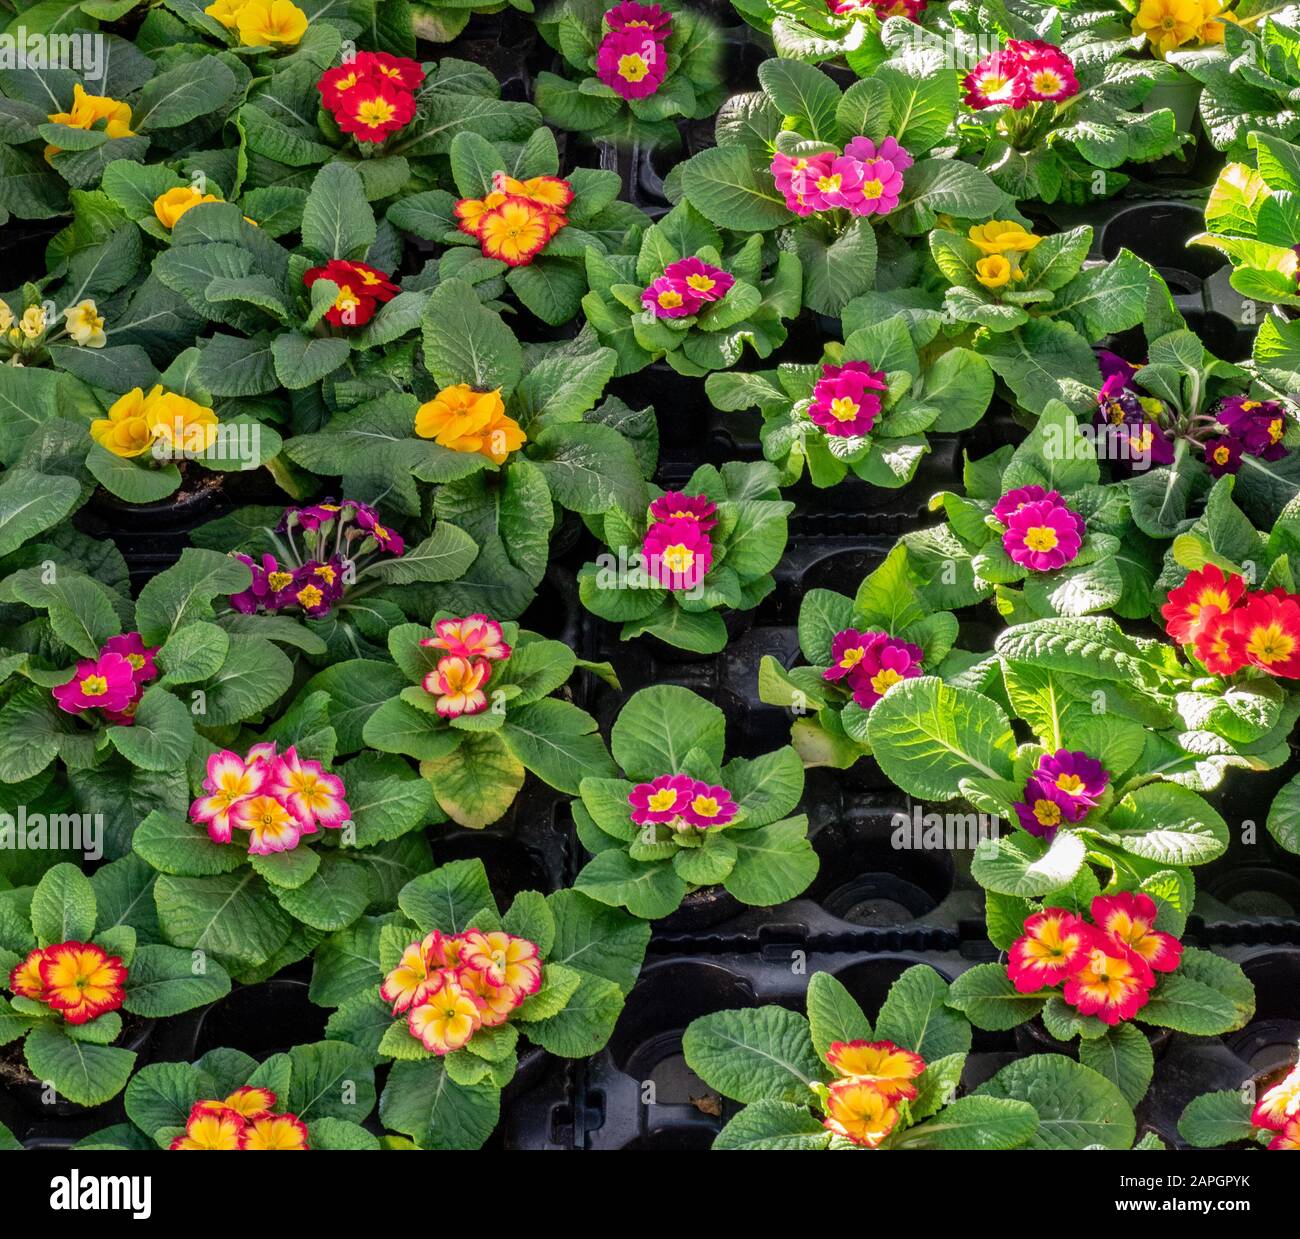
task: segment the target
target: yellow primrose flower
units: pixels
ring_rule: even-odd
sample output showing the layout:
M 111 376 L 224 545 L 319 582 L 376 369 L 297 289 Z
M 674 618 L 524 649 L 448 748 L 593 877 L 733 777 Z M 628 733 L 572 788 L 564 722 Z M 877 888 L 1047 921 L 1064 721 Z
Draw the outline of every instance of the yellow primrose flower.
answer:
M 1018 222 L 993 220 L 986 224 L 972 226 L 968 232 L 968 237 L 985 255 L 991 255 L 1010 252 L 1025 253 L 1034 248 L 1043 238 L 1025 230 Z
M 991 290 L 1003 287 L 1011 280 L 1013 273 L 1012 265 L 1006 257 L 997 254 L 985 257 L 977 261 L 976 266 L 977 279 L 980 284 Z
M 214 195 L 200 192 L 193 186 L 181 186 L 169 190 L 157 197 L 153 204 L 155 216 L 162 225 L 169 230 L 173 228 L 185 212 L 201 203 L 218 202 L 222 200 Z
M 0 299 L 0 332 L 6 331 L 12 326 L 14 319 L 13 312 L 7 303 L 2 299 Z
M 246 0 L 236 15 L 236 23 L 242 45 L 252 47 L 274 45 L 296 46 L 306 32 L 308 25 L 307 15 L 290 0 Z
M 1201 0 L 1142 0 L 1131 26 L 1133 34 L 1147 36 L 1155 55 L 1162 58 L 1169 52 L 1196 38 L 1205 20 Z
M 29 341 L 39 340 L 44 334 L 47 327 L 47 320 L 44 308 L 40 306 L 32 306 L 25 310 L 18 324 L 22 333 Z
M 1224 23 L 1237 23 L 1236 15 L 1225 11 L 1228 0 L 1202 0 L 1202 23 L 1196 36 L 1203 45 L 1213 45 L 1222 44 L 1224 40 Z
M 107 417 L 93 421 L 90 427 L 91 438 L 108 451 L 120 457 L 134 457 L 142 455 L 149 448 L 154 436 L 146 418 L 144 393 L 139 387 L 120 397 L 109 409 Z
M 104 331 L 105 319 L 98 311 L 96 304 L 93 299 L 86 299 L 64 311 L 65 328 L 68 334 L 79 346 L 93 348 L 103 348 L 106 342 L 106 336 Z
M 215 0 L 203 10 L 205 14 L 213 18 L 225 28 L 231 30 L 237 27 L 238 13 L 249 0 Z
M 51 122 L 85 130 L 92 129 L 100 121 L 105 121 L 104 130 L 109 138 L 133 137 L 131 108 L 127 103 L 105 96 L 88 95 L 81 83 L 74 85 L 74 99 L 70 111 L 51 114 L 46 118 Z M 50 144 L 44 151 L 47 159 L 62 148 Z
M 154 438 L 166 445 L 168 455 L 186 455 L 204 453 L 213 445 L 217 436 L 218 419 L 212 410 L 176 393 L 168 392 L 156 385 L 145 399 L 145 417 Z

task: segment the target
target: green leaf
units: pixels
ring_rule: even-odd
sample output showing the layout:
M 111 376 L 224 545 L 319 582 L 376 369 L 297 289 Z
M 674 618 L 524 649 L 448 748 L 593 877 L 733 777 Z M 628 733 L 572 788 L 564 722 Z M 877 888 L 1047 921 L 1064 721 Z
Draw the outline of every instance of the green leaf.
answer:
M 1042 1012 L 1044 1000 L 1041 996 L 1018 992 L 1008 977 L 1005 965 L 989 963 L 977 965 L 961 974 L 951 985 L 948 997 L 949 1005 L 963 1012 L 977 1028 L 1002 1032 L 1026 1022 Z
M 136 1060 L 136 1053 L 118 1048 L 74 1040 L 49 1021 L 36 1026 L 28 1035 L 24 1047 L 28 1066 L 39 1081 L 51 1083 L 61 1096 L 82 1106 L 99 1105 L 117 1095 L 125 1086 Z
M 938 972 L 926 965 L 919 965 L 907 969 L 892 986 L 876 1021 L 876 1036 L 917 1052 L 928 1062 L 970 1050 L 971 1034 L 968 1021 L 948 1007 L 949 986 Z
M 251 579 L 250 569 L 225 554 L 191 547 L 183 550 L 179 562 L 150 580 L 142 589 L 136 605 L 136 625 L 147 645 L 163 645 L 181 628 L 195 621 L 213 618 L 212 601 L 219 596 L 234 594 L 247 588 Z
M 1136 1122 L 1128 1102 L 1116 1086 L 1096 1072 L 1061 1055 L 1036 1055 L 1010 1063 L 973 1094 L 1028 1102 L 1038 1112 L 1039 1126 L 1027 1146 L 1033 1149 L 1082 1149 L 1096 1146 L 1113 1149 L 1131 1148 L 1136 1132 Z
M 760 1100 L 745 1108 L 728 1122 L 718 1134 L 712 1146 L 713 1150 L 753 1150 L 762 1151 L 819 1150 L 828 1148 L 832 1135 L 812 1113 L 806 1104 L 769 1100 Z
M 817 1053 L 824 1058 L 832 1042 L 869 1041 L 874 1039 L 871 1023 L 857 1002 L 840 981 L 828 972 L 816 972 L 809 980 L 807 994 L 807 1010 L 812 1042 Z
M 70 941 L 89 941 L 97 919 L 96 896 L 89 880 L 75 865 L 63 863 L 49 869 L 33 891 L 31 899 L 31 925 L 39 944 L 43 946 Z
M 267 889 L 262 879 L 250 869 L 219 876 L 192 878 L 160 875 L 154 888 L 160 926 L 168 941 L 180 947 L 210 951 L 220 959 L 255 968 L 270 958 L 288 939 L 294 925 Z
M 106 732 L 109 742 L 133 765 L 144 770 L 158 772 L 180 769 L 184 766 L 194 745 L 195 735 L 190 711 L 170 692 L 159 684 L 146 688 L 138 704 L 132 723 L 128 726 L 110 726 Z
M 968 1150 L 1011 1149 L 1023 1146 L 1033 1137 L 1038 1128 L 1039 1118 L 1035 1108 L 1027 1102 L 981 1096 L 969 1096 L 955 1100 L 934 1117 L 905 1131 L 893 1144 L 894 1148 Z
M 131 841 L 135 852 L 159 872 L 188 877 L 200 877 L 232 872 L 248 859 L 246 851 L 235 843 L 219 844 L 211 840 L 203 827 L 178 816 L 155 809 L 136 827 Z
M 476 1149 L 481 1147 L 496 1126 L 500 1109 L 500 1090 L 488 1082 L 469 1086 L 458 1085 L 450 1078 L 441 1059 L 433 1058 L 418 1062 L 398 1062 L 393 1066 L 379 1103 L 379 1117 L 385 1127 L 408 1136 L 424 1149 Z
M 482 861 L 475 859 L 451 862 L 412 880 L 400 892 L 398 902 L 402 911 L 425 933 L 436 929 L 444 933 L 459 933 L 470 927 L 473 916 L 485 908 L 495 910 L 496 906 Z
M 440 388 L 465 383 L 480 391 L 501 390 L 503 398 L 508 397 L 518 382 L 522 371 L 522 350 L 511 331 L 497 314 L 483 305 L 471 287 L 460 280 L 452 279 L 441 283 L 429 294 L 422 325 L 425 363 Z
M 1251 1120 L 1252 1106 L 1241 1090 L 1225 1090 L 1202 1095 L 1189 1103 L 1178 1122 L 1178 1133 L 1194 1148 L 1208 1148 L 1252 1139 L 1256 1130 Z
M 1154 1071 L 1154 1057 L 1149 1041 L 1139 1028 L 1131 1024 L 1121 1024 L 1111 1028 L 1100 1038 L 1081 1040 L 1079 1047 L 1079 1058 L 1081 1063 L 1107 1078 L 1117 1087 L 1131 1105 L 1136 1106 L 1142 1099 L 1151 1083 Z
M 363 259 L 376 240 L 376 226 L 373 214 L 367 202 L 362 178 L 351 164 L 337 160 L 326 164 L 315 177 L 303 211 L 301 234 L 304 245 L 326 259 Z
M 734 831 L 730 836 L 737 850 L 736 862 L 723 884 L 728 891 L 743 903 L 753 906 L 772 906 L 797 896 L 807 889 L 818 872 L 819 858 L 807 837 L 807 817 L 798 816 L 755 829 Z
M 681 179 L 683 191 L 693 207 L 716 225 L 746 232 L 761 232 L 791 224 L 793 218 L 771 178 L 766 155 L 759 159 L 740 145 L 720 145 L 700 152 L 683 165 Z
M 230 992 L 230 976 L 213 960 L 202 960 L 203 972 L 195 972 L 196 960 L 190 953 L 165 946 L 145 945 L 137 950 L 130 964 L 124 1008 L 135 1015 L 155 1019 L 170 1017 L 216 1001 Z
M 807 1104 L 811 1097 L 809 1085 L 822 1079 L 825 1071 L 812 1043 L 808 1020 L 799 1014 L 774 1005 L 742 1010 L 721 1011 L 694 1019 L 687 1028 L 682 1043 L 687 1065 L 707 1084 L 729 1098 L 745 1103 L 768 1100 Z
M 659 685 L 635 692 L 621 710 L 611 732 L 611 749 L 614 759 L 632 780 L 651 779 L 661 774 L 682 772 L 686 754 L 697 748 L 713 765 L 721 765 L 725 740 L 725 716 L 721 709 L 689 690 L 675 685 Z

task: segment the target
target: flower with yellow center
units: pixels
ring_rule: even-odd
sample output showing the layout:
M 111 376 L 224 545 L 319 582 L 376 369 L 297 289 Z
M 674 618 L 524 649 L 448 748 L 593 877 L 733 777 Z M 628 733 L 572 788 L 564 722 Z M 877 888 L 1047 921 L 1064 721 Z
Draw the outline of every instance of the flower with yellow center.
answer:
M 241 44 L 248 47 L 271 46 L 292 46 L 298 44 L 308 28 L 307 15 L 290 0 L 246 0 L 234 17 Z
M 32 306 L 25 310 L 19 322 L 19 328 L 23 336 L 30 341 L 36 341 L 44 335 L 47 327 L 47 318 L 44 308 L 40 306 Z
M 509 200 L 481 218 L 479 235 L 485 256 L 502 260 L 510 265 L 522 265 L 524 260 L 534 255 L 549 241 L 551 234 L 546 212 L 521 200 Z
M 154 435 L 146 414 L 145 396 L 141 388 L 136 388 L 117 399 L 109 409 L 106 417 L 92 421 L 89 431 L 93 440 L 112 454 L 122 457 L 135 457 L 144 453 L 153 441 Z
M 514 419 L 506 416 L 499 389 L 480 393 L 464 383 L 443 390 L 432 400 L 420 405 L 415 420 L 415 433 L 453 451 L 481 453 L 500 465 L 528 439 Z
M 219 197 L 209 193 L 201 193 L 195 186 L 180 186 L 169 190 L 157 197 L 153 204 L 155 216 L 165 229 L 171 230 L 185 213 L 193 207 L 202 203 L 213 203 L 222 201 Z
M 650 66 L 644 57 L 638 53 L 631 53 L 621 56 L 618 61 L 617 70 L 619 76 L 632 83 L 639 83 L 650 73 Z
M 88 95 L 81 83 L 74 85 L 73 105 L 69 111 L 49 114 L 47 119 L 52 123 L 85 130 L 93 129 L 103 120 L 103 130 L 110 139 L 133 137 L 131 108 L 128 104 L 108 96 Z M 48 145 L 44 152 L 47 160 L 62 149 L 55 145 Z
M 218 434 L 218 420 L 214 412 L 179 394 L 164 391 L 161 386 L 154 386 L 145 401 L 145 415 L 155 439 L 159 441 L 161 451 L 170 456 L 179 455 L 184 456 L 200 454 L 212 447 Z
M 1016 221 L 992 220 L 985 224 L 973 225 L 968 231 L 968 238 L 986 255 L 1014 253 L 1026 253 L 1039 244 L 1042 238 L 1028 231 Z
M 1200 43 L 1207 45 L 1223 44 L 1225 23 L 1237 23 L 1238 19 L 1234 14 L 1224 11 L 1226 7 L 1224 0 L 1202 0 L 1203 20 L 1197 34 Z
M 215 0 L 203 10 L 205 14 L 213 18 L 228 30 L 234 30 L 237 26 L 238 13 L 249 0 Z
M 1251 632 L 1245 648 L 1252 660 L 1265 667 L 1290 659 L 1296 647 L 1296 639 L 1279 624 L 1275 622 L 1255 627 Z
M 12 325 L 14 321 L 13 313 L 7 302 L 0 298 L 0 332 L 8 330 Z
M 1031 526 L 1025 533 L 1024 538 L 1025 544 L 1030 550 L 1038 552 L 1045 552 L 1053 550 L 1058 545 L 1058 537 L 1056 531 L 1050 526 Z
M 875 692 L 883 696 L 887 689 L 902 681 L 903 677 L 899 672 L 891 668 L 883 668 L 869 680 Z
M 1004 287 L 1012 278 L 1012 266 L 1008 259 L 1000 254 L 996 254 L 979 259 L 976 264 L 976 277 L 979 283 L 990 290 Z
M 103 348 L 106 342 L 106 336 L 104 330 L 105 318 L 98 310 L 94 301 L 90 299 L 86 299 L 64 311 L 65 328 L 68 334 L 79 346 L 93 348 Z
M 695 560 L 695 553 L 691 548 L 683 544 L 672 544 L 664 548 L 661 558 L 664 564 L 672 573 L 685 575 L 691 571 Z
M 1169 52 L 1196 38 L 1205 20 L 1201 0 L 1141 0 L 1137 13 L 1132 22 L 1131 27 L 1133 34 L 1146 36 L 1155 55 L 1162 58 Z
M 833 417 L 842 422 L 853 421 L 858 415 L 860 406 L 848 396 L 835 397 L 830 404 L 830 411 Z

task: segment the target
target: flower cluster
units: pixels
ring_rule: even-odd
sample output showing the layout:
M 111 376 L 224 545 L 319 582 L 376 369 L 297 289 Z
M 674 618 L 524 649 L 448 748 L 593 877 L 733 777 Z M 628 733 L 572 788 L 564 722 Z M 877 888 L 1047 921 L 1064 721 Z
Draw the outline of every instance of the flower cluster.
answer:
M 306 13 L 290 0 L 215 0 L 202 11 L 227 29 L 238 34 L 239 43 L 245 47 L 289 47 L 297 45 L 305 34 L 309 25 Z
M 626 100 L 645 98 L 655 93 L 662 84 L 668 68 L 668 56 L 665 44 L 672 32 L 671 16 L 656 4 L 645 5 L 625 0 L 604 14 L 603 25 L 606 31 L 597 50 L 596 70 L 599 80 Z
M 417 61 L 381 52 L 356 52 L 352 59 L 324 72 L 316 84 L 323 106 L 342 132 L 354 135 L 359 142 L 381 143 L 391 134 L 405 127 L 414 117 L 416 110 L 416 91 L 424 81 L 425 71 Z
M 986 224 L 970 226 L 967 237 L 984 255 L 975 264 L 977 281 L 985 288 L 994 291 L 1026 277 L 1020 266 L 1021 258 L 1039 244 L 1043 238 L 1028 231 L 1016 221 L 992 220 Z
M 1300 679 L 1300 596 L 1278 588 L 1268 591 L 1246 591 L 1244 578 L 1236 574 L 1226 575 L 1214 564 L 1190 573 L 1182 585 L 1170 591 L 1161 612 L 1171 639 L 1193 647 L 1196 655 L 1211 674 L 1228 676 L 1249 666 L 1277 678 Z
M 62 311 L 63 324 L 53 324 L 44 305 L 31 305 L 16 316 L 9 304 L 0 298 L 0 357 L 18 365 L 42 351 L 47 343 L 64 335 L 80 347 L 101 349 L 108 343 L 105 331 L 106 319 L 93 299 L 85 298 Z
M 652 502 L 649 509 L 651 521 L 642 545 L 641 554 L 648 574 L 659 586 L 672 590 L 696 589 L 710 570 L 713 559 L 713 546 L 709 533 L 717 524 L 716 505 L 702 495 L 689 495 L 671 490 Z
M 336 326 L 362 326 L 374 316 L 378 306 L 393 299 L 400 291 L 387 274 L 361 261 L 334 259 L 324 265 L 306 270 L 302 281 L 309 290 L 318 280 L 324 279 L 336 285 L 338 291 L 331 306 L 325 313 L 325 321 Z
M 203 786 L 207 793 L 194 800 L 190 808 L 191 821 L 205 826 L 211 841 L 223 844 L 231 842 L 235 828 L 248 832 L 248 852 L 253 856 L 293 850 L 304 836 L 315 833 L 319 827 L 341 829 L 352 817 L 342 779 L 326 771 L 320 762 L 302 758 L 292 746 L 281 755 L 273 741 L 255 744 L 243 758 L 228 749 L 209 755 Z
M 478 239 L 485 257 L 502 261 L 511 267 L 529 265 L 568 221 L 564 212 L 573 199 L 573 191 L 569 181 L 553 176 L 538 176 L 522 182 L 499 170 L 493 174 L 493 190 L 482 199 L 465 198 L 455 204 L 454 211 L 460 231 Z
M 1286 414 L 1280 402 L 1268 400 L 1260 401 L 1238 395 L 1224 398 L 1214 411 L 1215 420 L 1225 433 L 1203 443 L 1207 466 L 1212 476 L 1217 477 L 1238 471 L 1243 454 L 1267 461 L 1275 461 L 1287 456 L 1287 449 L 1282 442 L 1286 429 Z
M 1147 467 L 1169 464 L 1174 460 L 1174 444 L 1159 420 L 1164 414 L 1164 405 L 1154 397 L 1143 396 L 1133 384 L 1136 368 L 1108 350 L 1100 350 L 1098 357 L 1104 382 L 1098 394 L 1098 406 L 1094 422 L 1105 429 L 1109 440 L 1107 455 L 1111 460 L 1125 460 Z
M 966 104 L 976 110 L 1001 105 L 1020 110 L 1032 103 L 1049 102 L 1058 103 L 1078 94 L 1079 86 L 1071 59 L 1057 46 L 1041 40 L 1008 40 L 1004 48 L 982 59 L 963 79 Z
M 903 680 L 920 676 L 923 650 L 916 645 L 897 639 L 882 631 L 862 632 L 856 629 L 847 629 L 837 633 L 832 640 L 832 665 L 823 672 L 823 678 L 832 682 L 843 681 L 859 707 L 870 710 L 890 688 Z
M 1265 1091 L 1257 1103 L 1251 1115 L 1251 1122 L 1255 1127 L 1277 1133 L 1267 1147 L 1272 1150 L 1300 1150 L 1300 1063 L 1298 1063 L 1285 1078 Z
M 1066 505 L 1057 491 L 1046 491 L 1035 484 L 1009 491 L 995 504 L 992 514 L 1005 528 L 1002 538 L 1004 549 L 1014 562 L 1033 571 L 1053 571 L 1071 562 L 1077 557 L 1086 533 L 1084 518 Z
M 435 622 L 436 636 L 422 639 L 420 645 L 445 651 L 434 669 L 428 672 L 423 679 L 423 690 L 436 697 L 435 708 L 440 717 L 451 718 L 481 713 L 488 708 L 486 686 L 491 677 L 494 663 L 509 659 L 513 648 L 504 641 L 502 627 L 482 613 L 461 618 L 446 619 Z
M 861 361 L 849 361 L 842 365 L 824 364 L 820 378 L 813 389 L 812 402 L 808 410 L 809 417 L 827 435 L 833 437 L 856 437 L 870 433 L 882 408 L 880 393 L 889 390 L 885 373 Z
M 661 825 L 677 832 L 725 826 L 734 820 L 739 809 L 727 788 L 681 774 L 664 774 L 649 782 L 636 785 L 628 796 L 631 821 L 637 825 Z
M 1158 972 L 1173 972 L 1179 965 L 1183 947 L 1175 936 L 1155 929 L 1157 906 L 1146 894 L 1130 893 L 1095 896 L 1089 909 L 1092 923 L 1065 909 L 1047 908 L 1024 921 L 1024 934 L 1012 944 L 1008 958 L 1008 975 L 1018 992 L 1033 993 L 1064 983 L 1063 1000 L 1083 1015 L 1095 1016 L 1109 1026 L 1130 1019 L 1147 1003 Z
M 927 7 L 927 0 L 826 0 L 827 9 L 836 16 L 856 18 L 860 16 L 873 15 L 882 22 L 889 17 L 903 17 L 915 23 L 921 12 Z
M 888 1041 L 856 1041 L 833 1041 L 828 1048 L 824 1058 L 837 1077 L 826 1088 L 824 1099 L 826 1115 L 822 1125 L 838 1136 L 864 1147 L 877 1148 L 893 1130 L 900 1119 L 899 1102 L 914 1100 L 919 1092 L 915 1081 L 927 1068 L 922 1056 Z
M 499 389 L 481 392 L 464 383 L 440 390 L 436 397 L 419 406 L 413 427 L 417 436 L 434 440 L 439 446 L 458 452 L 482 454 L 497 465 L 504 464 L 510 454 L 527 442 L 527 435 L 515 420 L 507 415 Z
M 858 216 L 883 215 L 896 209 L 903 184 L 903 173 L 914 164 L 913 157 L 890 135 L 877 142 L 860 135 L 852 139 L 839 154 L 829 152 L 808 156 L 791 156 L 778 152 L 773 156 L 771 169 L 777 188 L 785 197 L 786 206 L 797 215 L 807 216 L 815 212 L 842 209 Z
M 1154 55 L 1162 59 L 1168 52 L 1192 42 L 1204 45 L 1222 44 L 1224 40 L 1224 24 L 1238 20 L 1234 14 L 1225 11 L 1230 0 L 1142 0 L 1130 25 L 1133 35 L 1147 38 Z
M 1034 836 L 1051 839 L 1062 824 L 1080 821 L 1097 805 L 1109 782 L 1110 776 L 1097 760 L 1082 752 L 1061 749 L 1041 756 L 1034 772 L 1027 780 L 1022 801 L 1014 805 L 1021 827 Z
M 67 941 L 31 951 L 9 974 L 9 988 L 16 995 L 43 1004 L 61 1015 L 68 1024 L 80 1025 L 121 1007 L 125 997 L 125 986 L 128 970 L 119 956 L 109 954 L 93 943 Z
M 685 318 L 699 313 L 705 305 L 724 298 L 735 282 L 731 274 L 696 257 L 689 257 L 668 264 L 663 271 L 642 293 L 642 303 L 649 312 L 660 318 Z
M 435 930 L 420 941 L 407 945 L 397 966 L 386 974 L 379 993 L 390 1004 L 394 1015 L 406 1014 L 409 1032 L 431 1053 L 441 1056 L 463 1048 L 480 1029 L 501 1026 L 524 1000 L 541 988 L 543 968 L 539 950 L 533 941 L 501 931 L 483 932 L 473 928 L 449 936 Z
M 154 385 L 147 394 L 138 386 L 121 396 L 109 407 L 106 417 L 93 420 L 89 428 L 92 439 L 110 453 L 127 458 L 142 456 L 147 450 L 160 459 L 200 454 L 209 450 L 217 440 L 219 423 L 216 414 L 187 397 L 166 390 L 160 385 Z
M 249 567 L 253 576 L 248 588 L 228 598 L 231 606 L 242 614 L 271 613 L 297 608 L 310 618 L 324 618 L 344 596 L 347 588 L 365 570 L 364 558 L 373 553 L 401 556 L 405 549 L 403 537 L 383 524 L 376 509 L 357 500 L 345 500 L 337 504 L 328 499 L 308 507 L 286 509 L 275 532 L 287 536 L 291 558 L 265 553 L 257 560 L 238 551 L 231 556 Z M 304 546 L 299 548 L 294 537 L 295 531 L 302 531 Z
M 174 1139 L 168 1147 L 172 1150 L 196 1151 L 209 1150 L 304 1151 L 309 1149 L 307 1126 L 294 1113 L 274 1113 L 277 1095 L 264 1087 L 243 1086 L 223 1099 L 200 1100 L 192 1107 L 187 1120 L 184 1134 Z
M 52 689 L 52 694 L 59 708 L 67 713 L 80 714 L 93 709 L 102 711 L 104 720 L 110 724 L 128 726 L 134 724 L 134 716 L 146 684 L 159 674 L 154 659 L 160 647 L 146 647 L 140 634 L 133 632 L 115 636 L 106 642 L 95 658 L 78 661 L 73 677 Z

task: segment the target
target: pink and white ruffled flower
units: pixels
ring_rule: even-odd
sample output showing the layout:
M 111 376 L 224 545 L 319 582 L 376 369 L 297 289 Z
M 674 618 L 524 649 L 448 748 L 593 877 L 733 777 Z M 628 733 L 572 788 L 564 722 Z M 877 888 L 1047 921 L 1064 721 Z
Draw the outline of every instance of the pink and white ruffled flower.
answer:
M 1021 57 L 1013 52 L 1000 51 L 983 58 L 963 79 L 966 105 L 977 110 L 1002 105 L 1018 110 L 1028 105 L 1028 82 L 1023 71 L 1024 63 Z
M 466 659 L 481 658 L 491 661 L 499 661 L 511 657 L 512 647 L 505 642 L 501 625 L 483 614 L 477 613 L 466 617 L 440 620 L 434 624 L 436 636 L 421 639 L 421 646 L 444 649 L 450 655 Z
M 278 797 L 267 794 L 259 794 L 239 800 L 230 813 L 231 823 L 238 829 L 249 831 L 250 840 L 248 848 L 249 855 L 266 855 L 293 850 L 304 833 L 297 818 Z
M 442 717 L 450 719 L 480 713 L 487 709 L 488 701 L 484 687 L 491 675 L 491 663 L 483 658 L 469 658 L 451 655 L 440 660 L 434 670 L 426 674 L 423 681 L 424 690 L 436 697 L 435 710 Z

